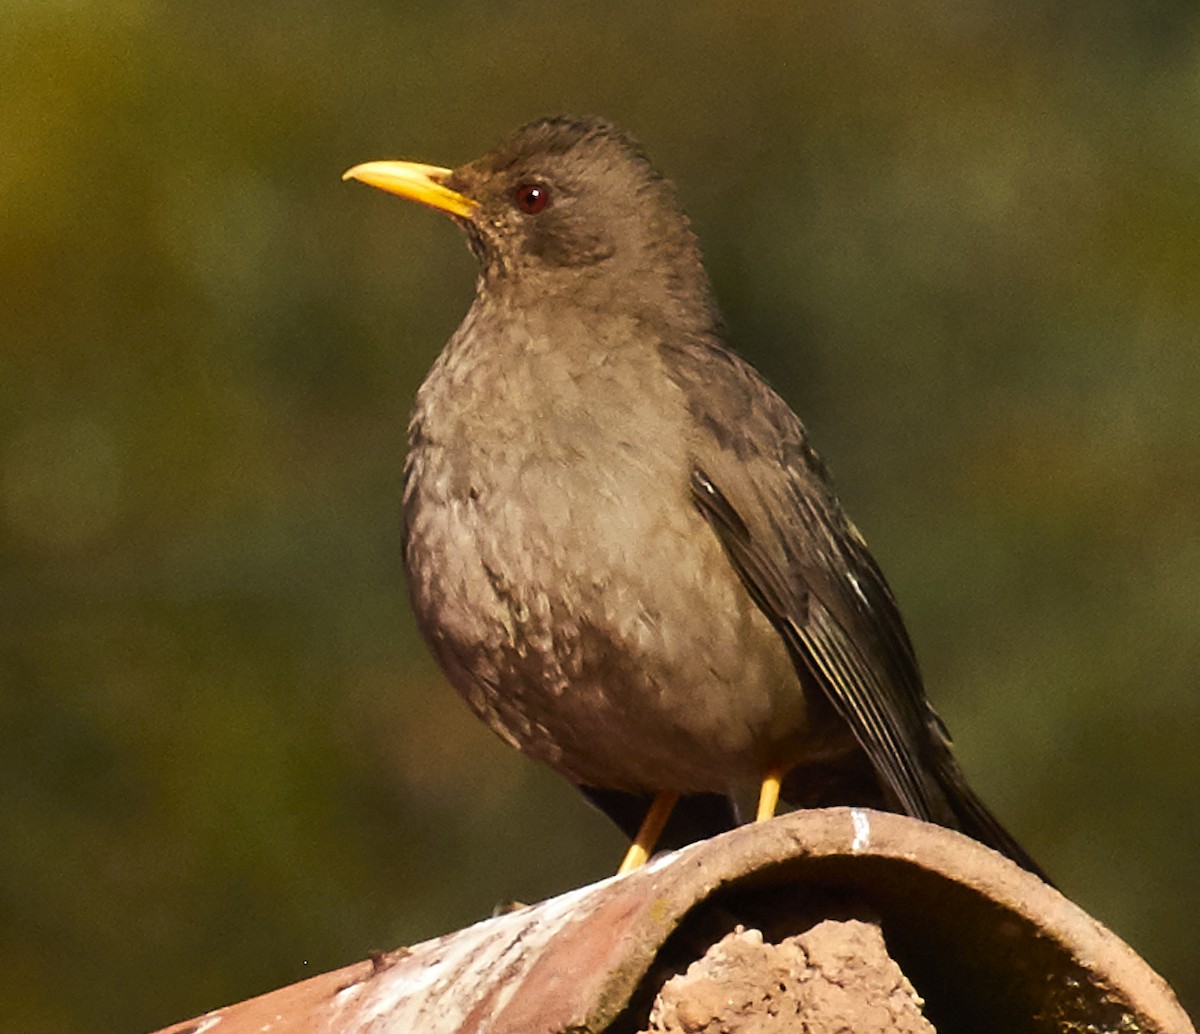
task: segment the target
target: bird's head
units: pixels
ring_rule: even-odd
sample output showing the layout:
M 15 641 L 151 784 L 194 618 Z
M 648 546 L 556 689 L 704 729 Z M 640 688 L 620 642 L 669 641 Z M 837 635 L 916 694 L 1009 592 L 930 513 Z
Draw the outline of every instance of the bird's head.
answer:
M 604 120 L 559 117 L 534 121 L 518 129 L 489 154 L 455 169 L 398 161 L 371 162 L 352 168 L 344 175 L 449 213 L 464 228 L 481 266 L 481 286 L 492 292 L 506 292 L 522 305 L 544 298 L 649 315 L 648 310 L 677 323 L 684 314 L 711 324 L 713 318 L 708 283 L 694 234 L 676 201 L 674 187 L 655 170 L 636 142 Z

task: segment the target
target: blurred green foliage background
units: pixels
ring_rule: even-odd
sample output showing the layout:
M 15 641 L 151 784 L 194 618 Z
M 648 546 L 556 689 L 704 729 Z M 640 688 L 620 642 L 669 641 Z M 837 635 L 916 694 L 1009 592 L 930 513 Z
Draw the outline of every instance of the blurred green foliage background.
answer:
M 557 778 L 509 752 L 467 714 L 426 657 L 405 605 L 396 532 L 405 418 L 416 384 L 470 301 L 474 266 L 455 230 L 434 214 L 338 179 L 349 164 L 386 156 L 453 164 L 475 157 L 522 120 L 562 111 L 603 114 L 636 133 L 678 186 L 702 239 L 734 340 L 804 415 L 904 605 L 931 688 L 975 784 L 1070 895 L 1144 954 L 1194 1011 L 1200 1003 L 1200 692 L 1200 17 L 1193 3 L 1023 0 L 811 3 L 380 3 L 3 0 L 0 6 L 0 965 L 0 998 L 8 1030 L 65 1034 L 149 1029 L 480 918 L 506 899 L 535 900 L 611 873 L 623 842 Z

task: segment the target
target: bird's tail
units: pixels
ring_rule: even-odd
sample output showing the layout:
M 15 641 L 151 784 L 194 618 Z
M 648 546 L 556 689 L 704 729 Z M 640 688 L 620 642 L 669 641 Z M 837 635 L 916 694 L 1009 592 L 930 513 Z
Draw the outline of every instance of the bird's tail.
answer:
M 984 804 L 968 783 L 950 749 L 948 741 L 943 735 L 936 735 L 934 741 L 933 773 L 957 821 L 957 826 L 961 832 L 1005 855 L 1021 867 L 1053 886 L 1049 877 Z
M 947 811 L 930 820 L 957 830 L 1001 853 L 1048 884 L 1053 885 L 1048 876 L 975 794 L 957 764 L 940 721 L 934 716 L 929 776 L 936 784 Z M 782 798 L 788 807 L 819 807 L 849 804 L 900 811 L 904 810 L 888 797 L 864 753 L 855 752 L 840 763 L 800 766 L 788 773 Z M 722 833 L 739 824 L 730 800 L 722 794 L 702 793 L 681 796 L 658 842 L 658 849 L 672 849 Z M 654 798 L 652 794 L 636 794 L 579 785 L 579 790 L 632 840 Z

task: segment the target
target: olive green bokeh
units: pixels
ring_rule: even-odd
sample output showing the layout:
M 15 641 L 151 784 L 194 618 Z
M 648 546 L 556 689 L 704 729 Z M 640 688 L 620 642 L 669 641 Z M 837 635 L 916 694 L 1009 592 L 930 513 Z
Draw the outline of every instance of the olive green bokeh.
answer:
M 418 381 L 470 300 L 474 265 L 455 231 L 436 215 L 339 181 L 352 163 L 389 155 L 448 165 L 475 157 L 524 119 L 564 111 L 602 113 L 637 134 L 678 187 L 700 234 L 734 340 L 804 415 L 903 604 L 935 699 L 974 784 L 1067 892 L 1144 954 L 1196 1009 L 1200 799 L 1200 19 L 1190 4 L 1092 3 L 1084 13 L 1048 2 L 760 4 L 193 4 L 146 0 L 9 3 L 0 12 L 0 946 L 0 1001 L 13 1030 L 62 1034 L 148 1029 L 478 918 L 507 898 L 536 899 L 611 873 L 622 841 L 562 783 L 494 742 L 443 684 L 415 634 L 404 600 L 396 533 L 405 414 Z

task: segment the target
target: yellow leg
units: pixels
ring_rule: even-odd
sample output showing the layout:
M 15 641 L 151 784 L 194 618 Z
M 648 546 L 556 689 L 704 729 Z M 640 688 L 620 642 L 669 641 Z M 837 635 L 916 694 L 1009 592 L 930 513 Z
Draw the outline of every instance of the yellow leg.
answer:
M 666 792 L 656 795 L 641 825 L 635 838 L 618 870 L 618 875 L 629 872 L 643 865 L 648 859 L 661 833 L 678 798 L 678 794 L 671 792 Z
M 782 772 L 780 766 L 772 766 L 767 772 L 762 781 L 756 818 L 756 822 L 765 822 L 774 816 L 779 801 Z

